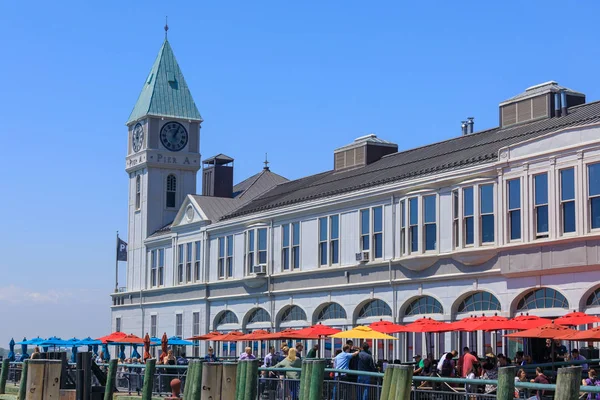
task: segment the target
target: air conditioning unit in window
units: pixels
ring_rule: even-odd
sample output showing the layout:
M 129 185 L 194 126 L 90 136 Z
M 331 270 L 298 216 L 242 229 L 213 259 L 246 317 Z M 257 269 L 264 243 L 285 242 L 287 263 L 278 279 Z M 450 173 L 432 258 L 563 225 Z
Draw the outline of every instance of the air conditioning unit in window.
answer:
M 368 262 L 369 260 L 370 255 L 369 251 L 363 251 L 355 254 L 357 263 L 358 262 L 362 262 L 360 263 Z
M 256 275 L 265 275 L 267 271 L 266 270 L 266 265 L 263 264 L 253 265 L 253 270 L 252 272 Z

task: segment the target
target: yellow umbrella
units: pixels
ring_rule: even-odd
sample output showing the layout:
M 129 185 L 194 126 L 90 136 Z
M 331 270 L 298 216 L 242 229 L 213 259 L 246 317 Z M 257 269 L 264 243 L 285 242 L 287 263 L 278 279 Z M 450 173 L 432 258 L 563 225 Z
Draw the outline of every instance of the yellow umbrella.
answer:
M 397 340 L 397 338 L 374 330 L 367 326 L 358 326 L 350 330 L 344 331 L 328 336 L 334 338 L 341 338 L 364 339 L 380 339 Z

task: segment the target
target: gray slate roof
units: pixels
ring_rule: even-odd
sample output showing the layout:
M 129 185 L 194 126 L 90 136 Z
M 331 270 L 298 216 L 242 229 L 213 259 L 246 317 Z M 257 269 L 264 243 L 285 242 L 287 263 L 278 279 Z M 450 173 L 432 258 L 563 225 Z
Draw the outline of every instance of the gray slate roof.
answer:
M 336 172 L 332 170 L 278 185 L 271 190 L 256 198 L 246 205 L 221 218 L 226 219 L 325 197 L 354 191 L 370 187 L 403 180 L 447 170 L 462 168 L 473 165 L 493 162 L 497 160 L 498 152 L 500 148 L 553 132 L 564 128 L 600 122 L 600 101 L 570 108 L 567 116 L 546 119 L 504 128 L 495 128 L 409 150 L 403 151 L 386 156 L 380 160 L 364 167 L 347 171 Z

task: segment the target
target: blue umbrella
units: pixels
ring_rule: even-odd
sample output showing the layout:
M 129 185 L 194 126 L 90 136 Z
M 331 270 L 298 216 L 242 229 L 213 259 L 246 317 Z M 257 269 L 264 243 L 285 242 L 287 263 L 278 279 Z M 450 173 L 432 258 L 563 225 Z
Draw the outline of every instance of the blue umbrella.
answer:
M 154 337 L 150 337 L 150 345 L 153 346 L 157 346 L 161 345 L 161 343 L 162 339 L 160 338 Z
M 92 346 L 92 350 L 93 354 L 97 356 L 98 354 L 98 346 L 100 345 L 96 344 L 93 344 Z
M 190 341 L 187 341 L 175 336 L 171 336 L 173 337 L 168 338 L 168 344 L 171 345 L 177 345 L 184 346 L 193 345 L 194 343 Z
M 15 343 L 21 345 L 38 345 L 44 341 L 45 339 L 39 337 L 29 340 L 25 340 L 25 337 L 23 341 Z
M 140 359 L 141 357 L 137 350 L 138 345 L 134 344 L 132 345 L 133 349 L 133 350 L 131 354 L 131 358 L 136 358 Z
M 67 340 L 63 340 L 60 338 L 53 336 L 39 343 L 39 345 L 45 348 L 48 347 L 60 347 L 71 346 L 72 342 L 71 342 Z
M 108 349 L 108 345 L 106 344 L 102 344 L 103 360 L 103 361 L 107 361 L 110 360 L 110 354 Z
M 22 362 L 30 357 L 28 353 L 27 352 L 27 344 L 25 344 L 21 343 L 21 357 L 19 361 Z M 23 342 L 25 342 L 27 341 L 25 337 L 23 338 Z
M 118 358 L 121 360 L 125 360 L 126 357 L 125 352 L 125 345 L 121 344 L 120 347 L 120 352 Z
M 103 343 L 99 340 L 93 339 L 91 337 L 87 337 L 87 338 L 79 340 L 77 344 L 77 346 L 88 346 L 99 345 Z
M 15 357 L 14 350 L 15 344 L 14 339 L 11 338 L 11 340 L 9 343 L 9 352 L 7 357 L 9 360 L 9 361 L 13 362 L 15 361 Z

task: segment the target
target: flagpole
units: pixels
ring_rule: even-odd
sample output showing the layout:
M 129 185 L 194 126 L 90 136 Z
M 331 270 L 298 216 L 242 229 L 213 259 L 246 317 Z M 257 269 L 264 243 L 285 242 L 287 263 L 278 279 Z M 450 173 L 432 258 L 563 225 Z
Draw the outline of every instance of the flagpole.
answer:
M 115 258 L 116 262 L 115 263 L 115 293 L 119 292 L 118 291 L 118 266 L 119 246 L 119 241 L 118 230 L 116 233 L 116 246 L 115 251 L 116 249 Z

